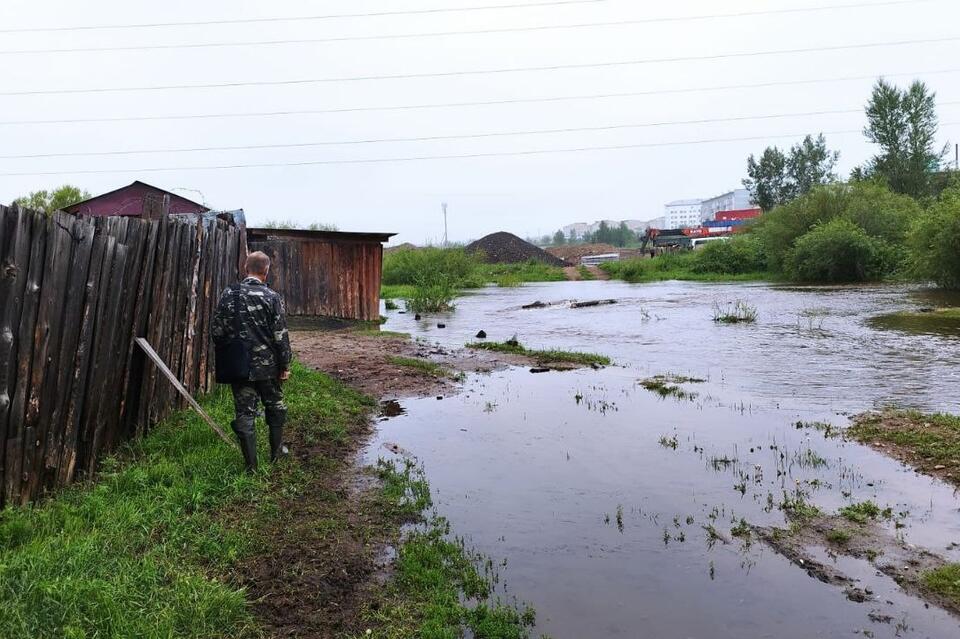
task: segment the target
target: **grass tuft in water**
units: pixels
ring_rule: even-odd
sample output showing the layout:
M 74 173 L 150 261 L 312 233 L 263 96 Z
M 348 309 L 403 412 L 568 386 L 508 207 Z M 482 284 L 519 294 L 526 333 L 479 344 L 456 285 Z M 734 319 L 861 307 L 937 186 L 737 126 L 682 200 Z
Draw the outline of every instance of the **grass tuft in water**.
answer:
M 599 354 L 581 352 L 554 350 L 542 350 L 528 349 L 514 339 L 506 342 L 478 342 L 466 344 L 467 348 L 509 354 L 521 355 L 529 357 L 541 364 L 566 363 L 589 366 L 594 365 L 606 366 L 611 364 L 610 358 Z
M 734 304 L 730 304 L 723 306 L 715 303 L 713 320 L 714 322 L 727 324 L 754 323 L 757 318 L 757 311 L 756 307 L 752 306 L 741 300 L 737 300 Z
M 839 514 L 850 521 L 860 524 L 864 524 L 870 521 L 881 518 L 888 519 L 892 518 L 893 514 L 891 508 L 882 509 L 870 500 L 839 508 Z
M 454 378 L 458 377 L 448 369 L 436 363 L 427 360 L 400 356 L 389 356 L 388 361 L 394 365 L 412 369 L 422 374 L 433 377 L 440 378 L 449 377 Z

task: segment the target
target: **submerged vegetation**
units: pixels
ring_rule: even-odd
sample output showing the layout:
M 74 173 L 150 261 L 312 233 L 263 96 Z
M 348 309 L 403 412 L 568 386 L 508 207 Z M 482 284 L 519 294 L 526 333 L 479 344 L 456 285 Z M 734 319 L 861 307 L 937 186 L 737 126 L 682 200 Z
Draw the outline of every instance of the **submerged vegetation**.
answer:
M 678 399 L 693 399 L 697 397 L 697 393 L 687 391 L 682 389 L 680 385 L 685 384 L 702 383 L 707 381 L 703 379 L 671 374 L 661 374 L 641 381 L 640 384 L 645 389 L 658 394 L 662 397 L 672 396 Z
M 528 349 L 514 339 L 506 342 L 479 342 L 467 344 L 468 348 L 508 354 L 520 355 L 528 357 L 543 365 L 563 363 L 588 366 L 593 365 L 606 366 L 611 364 L 610 358 L 602 355 L 582 352 L 555 350 L 542 350 Z
M 734 303 L 723 306 L 716 304 L 714 308 L 713 322 L 728 324 L 749 323 L 754 323 L 757 318 L 757 311 L 756 307 L 752 306 L 741 300 L 739 300 Z

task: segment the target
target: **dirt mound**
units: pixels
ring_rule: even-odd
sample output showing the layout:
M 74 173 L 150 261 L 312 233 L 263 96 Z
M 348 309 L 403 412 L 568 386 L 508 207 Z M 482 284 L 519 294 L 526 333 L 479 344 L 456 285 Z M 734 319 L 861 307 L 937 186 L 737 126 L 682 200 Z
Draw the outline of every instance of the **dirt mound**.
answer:
M 550 265 L 563 267 L 569 265 L 566 261 L 547 252 L 533 245 L 510 233 L 504 232 L 498 232 L 487 236 L 470 244 L 465 248 L 469 252 L 482 252 L 484 261 L 488 263 L 520 263 L 532 260 L 539 261 Z
M 596 244 L 585 244 L 551 247 L 546 250 L 549 254 L 577 265 L 582 257 L 615 253 L 619 253 L 623 250 L 608 244 L 598 243 Z
M 417 246 L 411 243 L 407 242 L 396 246 L 384 247 L 384 253 L 387 254 L 399 251 L 409 250 L 413 250 L 418 248 Z

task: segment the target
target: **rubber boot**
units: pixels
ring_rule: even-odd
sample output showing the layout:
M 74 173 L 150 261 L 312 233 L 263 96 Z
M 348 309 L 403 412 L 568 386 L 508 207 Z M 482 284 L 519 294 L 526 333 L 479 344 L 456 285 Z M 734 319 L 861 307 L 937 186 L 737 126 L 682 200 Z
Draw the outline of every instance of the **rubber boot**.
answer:
M 237 436 L 239 444 L 244 460 L 246 472 L 251 474 L 256 472 L 258 467 L 257 458 L 256 435 L 253 420 L 234 420 L 230 425 Z
M 283 444 L 283 429 L 285 422 L 286 416 L 285 412 L 280 412 L 268 411 L 266 415 L 266 419 L 269 430 L 269 434 L 271 454 L 271 462 L 274 462 L 289 455 L 289 450 L 287 446 Z

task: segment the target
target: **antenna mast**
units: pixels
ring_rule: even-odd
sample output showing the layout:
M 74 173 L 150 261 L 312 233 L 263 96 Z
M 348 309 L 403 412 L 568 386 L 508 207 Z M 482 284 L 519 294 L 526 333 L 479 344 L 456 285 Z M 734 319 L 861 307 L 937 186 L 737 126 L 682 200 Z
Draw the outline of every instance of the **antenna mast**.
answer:
M 444 220 L 444 227 L 443 246 L 445 249 L 448 245 L 448 232 L 447 215 L 448 205 L 445 201 L 441 203 L 442 208 Z

